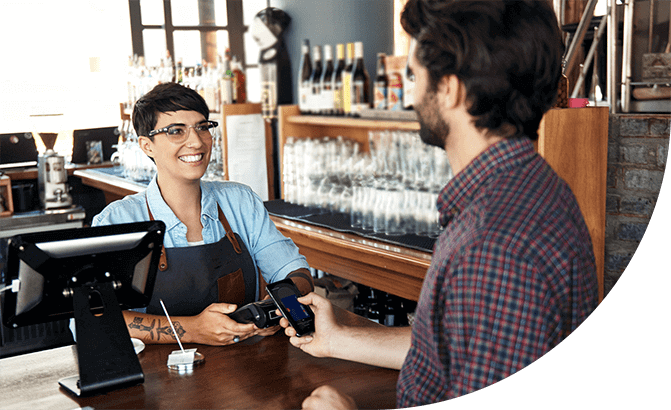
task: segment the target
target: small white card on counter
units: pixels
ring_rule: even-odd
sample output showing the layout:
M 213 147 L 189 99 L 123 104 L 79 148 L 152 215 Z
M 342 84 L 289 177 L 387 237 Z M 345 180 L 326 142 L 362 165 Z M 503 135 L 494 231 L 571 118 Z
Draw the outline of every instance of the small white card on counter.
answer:
M 169 356 L 167 366 L 177 365 L 184 365 L 193 364 L 195 360 L 196 348 L 191 349 L 185 349 L 184 351 L 180 350 L 173 351 Z

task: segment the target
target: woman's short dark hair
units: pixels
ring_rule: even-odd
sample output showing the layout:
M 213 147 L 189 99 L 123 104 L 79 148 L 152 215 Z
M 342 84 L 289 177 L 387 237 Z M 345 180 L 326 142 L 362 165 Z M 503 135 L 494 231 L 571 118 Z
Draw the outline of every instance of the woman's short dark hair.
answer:
M 455 74 L 465 85 L 468 111 L 475 119 L 475 126 L 506 136 L 522 133 L 534 140 L 538 138 L 537 132 L 542 116 L 555 104 L 561 75 L 564 47 L 555 13 L 547 0 L 500 0 L 496 1 L 430 0 L 408 0 L 401 17 L 402 26 L 417 42 L 415 58 L 429 71 L 431 85 L 435 92 L 438 82 L 446 75 Z M 505 132 L 511 125 L 516 129 L 512 132 Z
M 132 119 L 133 125 L 138 136 L 147 136 L 149 132 L 155 128 L 157 121 L 157 117 L 158 113 L 170 112 L 183 110 L 200 112 L 207 120 L 209 117 L 209 109 L 203 97 L 194 90 L 176 83 L 169 82 L 160 84 L 144 95 L 135 103 L 132 115 Z

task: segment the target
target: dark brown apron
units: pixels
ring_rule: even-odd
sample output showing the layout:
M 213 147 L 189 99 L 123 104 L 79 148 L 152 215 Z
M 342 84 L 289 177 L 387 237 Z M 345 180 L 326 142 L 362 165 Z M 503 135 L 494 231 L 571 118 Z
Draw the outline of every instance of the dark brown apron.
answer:
M 199 314 L 210 304 L 219 302 L 232 303 L 241 306 L 256 300 L 257 272 L 253 259 L 239 235 L 233 232 L 220 207 L 218 206 L 219 219 L 226 231 L 226 235 L 216 243 L 194 246 L 167 248 L 163 247 L 152 298 L 146 310 L 147 314 L 164 315 L 159 299 L 162 299 L 171 316 L 191 316 Z M 149 210 L 150 219 L 154 220 L 153 216 Z

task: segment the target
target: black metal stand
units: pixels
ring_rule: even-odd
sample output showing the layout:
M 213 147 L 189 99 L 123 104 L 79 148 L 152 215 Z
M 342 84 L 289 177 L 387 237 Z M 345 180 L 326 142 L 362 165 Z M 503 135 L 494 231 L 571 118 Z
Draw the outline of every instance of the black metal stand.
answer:
M 144 375 L 130 338 L 118 301 L 111 283 L 99 283 L 74 288 L 73 300 L 76 329 L 79 375 L 59 380 L 59 384 L 78 396 L 92 395 L 144 382 Z M 98 307 L 101 303 L 103 308 L 93 312 L 91 307 Z

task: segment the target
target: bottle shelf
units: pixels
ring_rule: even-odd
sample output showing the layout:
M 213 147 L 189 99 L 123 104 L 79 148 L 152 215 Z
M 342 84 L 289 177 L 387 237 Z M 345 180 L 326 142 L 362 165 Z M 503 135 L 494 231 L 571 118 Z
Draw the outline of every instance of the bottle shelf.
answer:
M 293 115 L 286 118 L 287 122 L 295 125 L 318 126 L 375 129 L 392 129 L 414 131 L 419 130 L 419 122 L 400 119 L 382 119 L 358 118 L 334 116 L 316 115 Z

